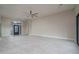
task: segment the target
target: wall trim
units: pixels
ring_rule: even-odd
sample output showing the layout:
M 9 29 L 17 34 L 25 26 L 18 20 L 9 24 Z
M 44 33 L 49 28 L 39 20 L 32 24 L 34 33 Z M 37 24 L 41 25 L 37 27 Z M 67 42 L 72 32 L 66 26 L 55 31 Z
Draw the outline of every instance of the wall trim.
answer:
M 50 38 L 55 38 L 59 39 L 70 40 L 74 41 L 76 40 L 72 38 L 68 38 L 55 36 L 44 35 L 36 34 L 29 34 L 32 36 L 37 36 Z

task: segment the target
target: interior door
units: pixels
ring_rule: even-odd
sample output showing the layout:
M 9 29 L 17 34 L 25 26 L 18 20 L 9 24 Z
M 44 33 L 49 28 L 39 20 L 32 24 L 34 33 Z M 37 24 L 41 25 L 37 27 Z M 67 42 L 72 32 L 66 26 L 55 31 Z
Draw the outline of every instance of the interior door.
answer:
M 19 25 L 14 25 L 14 35 L 19 35 Z
M 79 46 L 79 15 L 78 13 L 76 20 L 76 27 L 77 33 L 76 31 L 77 35 L 76 34 L 77 37 L 77 43 Z

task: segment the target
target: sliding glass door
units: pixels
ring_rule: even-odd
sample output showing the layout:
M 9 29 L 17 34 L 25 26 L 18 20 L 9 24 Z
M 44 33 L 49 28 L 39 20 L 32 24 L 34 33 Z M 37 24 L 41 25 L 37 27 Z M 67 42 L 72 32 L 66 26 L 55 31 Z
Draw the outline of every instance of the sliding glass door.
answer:
M 0 38 L 1 36 L 1 23 L 0 25 Z
M 76 34 L 77 39 L 77 43 L 79 46 L 79 13 L 76 18 L 76 33 L 77 35 Z

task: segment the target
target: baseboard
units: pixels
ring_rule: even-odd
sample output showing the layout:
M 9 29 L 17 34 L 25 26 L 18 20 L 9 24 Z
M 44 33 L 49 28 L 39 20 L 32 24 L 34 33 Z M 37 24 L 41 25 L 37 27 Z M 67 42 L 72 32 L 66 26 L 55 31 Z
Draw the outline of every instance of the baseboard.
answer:
M 54 38 L 67 40 L 71 40 L 75 42 L 76 40 L 76 39 L 63 37 L 53 36 L 44 35 L 36 34 L 28 34 L 32 36 L 37 36 L 50 38 Z M 10 36 L 3 36 L 1 37 L 0 38 L 12 37 Z M 22 36 L 28 36 L 26 35 L 19 35 Z
M 38 36 L 50 38 L 54 38 L 61 39 L 70 40 L 74 41 L 74 39 L 70 38 L 61 37 L 55 36 L 50 36 L 46 35 L 34 34 L 29 34 L 33 36 Z

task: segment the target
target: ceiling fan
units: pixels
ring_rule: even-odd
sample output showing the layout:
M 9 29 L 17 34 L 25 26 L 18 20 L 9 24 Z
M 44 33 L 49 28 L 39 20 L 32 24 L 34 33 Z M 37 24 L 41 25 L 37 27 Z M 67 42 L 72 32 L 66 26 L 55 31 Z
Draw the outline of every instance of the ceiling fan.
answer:
M 28 14 L 27 18 L 28 17 L 34 18 L 39 16 L 37 15 L 40 13 L 34 13 L 31 9 L 27 15 L 27 11 L 26 14 L 27 16 Z
M 31 9 L 30 11 L 30 15 L 32 18 L 37 17 L 38 17 L 38 13 L 33 13 Z

